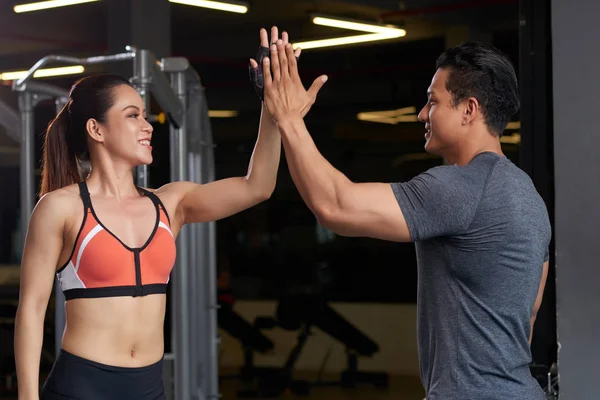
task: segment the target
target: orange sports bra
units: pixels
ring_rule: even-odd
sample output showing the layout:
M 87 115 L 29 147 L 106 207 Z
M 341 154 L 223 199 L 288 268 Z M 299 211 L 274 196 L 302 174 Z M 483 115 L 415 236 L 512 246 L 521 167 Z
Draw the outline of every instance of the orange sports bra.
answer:
M 164 206 L 158 197 L 153 193 L 141 188 L 137 188 L 154 203 L 156 211 L 156 221 L 153 231 L 145 244 L 139 248 L 130 248 L 104 226 L 97 216 L 92 205 L 86 181 L 78 183 L 84 207 L 84 217 L 69 260 L 56 273 L 66 299 L 129 296 L 134 297 L 160 293 L 165 293 L 176 256 L 176 245 L 170 227 L 169 217 Z

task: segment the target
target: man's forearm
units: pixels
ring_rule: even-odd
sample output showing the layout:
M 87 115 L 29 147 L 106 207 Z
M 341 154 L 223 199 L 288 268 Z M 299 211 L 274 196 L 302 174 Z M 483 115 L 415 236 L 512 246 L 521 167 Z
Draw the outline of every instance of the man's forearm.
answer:
M 283 144 L 290 173 L 294 182 L 307 206 L 318 216 L 325 210 L 330 210 L 341 205 L 342 187 L 350 182 L 347 177 L 333 167 L 320 153 L 316 147 L 306 127 L 302 118 L 298 117 L 284 120 L 279 122 L 279 128 L 281 132 Z

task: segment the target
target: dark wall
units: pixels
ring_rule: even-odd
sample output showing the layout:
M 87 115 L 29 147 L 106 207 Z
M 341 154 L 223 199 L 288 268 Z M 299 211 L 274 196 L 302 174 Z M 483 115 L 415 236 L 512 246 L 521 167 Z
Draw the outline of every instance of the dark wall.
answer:
M 559 359 L 560 387 L 561 399 L 598 399 L 598 373 L 600 366 L 600 158 L 598 150 L 600 146 L 600 124 L 597 117 L 600 107 L 598 68 L 600 64 L 600 53 L 598 49 L 600 2 L 584 0 L 552 0 L 552 16 L 555 174 L 556 204 L 555 225 L 556 239 L 557 311 L 558 340 L 560 344 Z
M 546 203 L 552 227 L 554 227 L 554 213 L 555 207 L 553 129 L 552 65 L 551 16 L 551 0 L 520 0 L 519 49 L 519 74 L 521 97 L 521 108 L 520 112 L 521 128 L 520 166 L 532 179 L 538 191 Z M 532 345 L 533 361 L 541 369 L 534 375 L 538 375 L 542 382 L 547 380 L 547 373 L 552 365 L 557 359 L 556 314 L 556 287 L 554 239 L 549 246 L 551 255 L 547 281 L 542 304 L 535 323 Z

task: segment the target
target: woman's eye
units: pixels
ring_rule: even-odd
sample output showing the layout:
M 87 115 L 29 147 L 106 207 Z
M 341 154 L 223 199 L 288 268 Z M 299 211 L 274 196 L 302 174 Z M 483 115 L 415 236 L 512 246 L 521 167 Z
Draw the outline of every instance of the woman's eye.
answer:
M 138 114 L 134 114 L 130 115 L 130 117 L 136 118 L 140 115 Z

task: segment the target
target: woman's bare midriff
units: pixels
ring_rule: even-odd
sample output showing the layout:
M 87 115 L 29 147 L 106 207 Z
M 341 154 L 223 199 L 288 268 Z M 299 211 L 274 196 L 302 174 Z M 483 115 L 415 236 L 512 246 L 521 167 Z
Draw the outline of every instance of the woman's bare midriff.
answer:
M 164 347 L 164 321 L 166 302 L 166 297 L 163 293 L 139 297 L 121 297 L 76 299 L 67 301 L 66 306 L 66 325 L 63 338 L 62 348 L 69 353 L 103 364 L 114 366 L 135 368 L 150 365 L 157 362 L 163 357 Z

